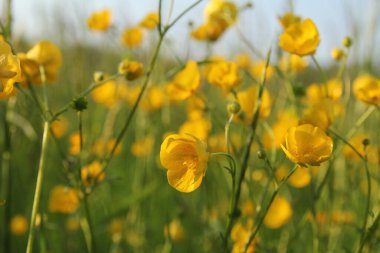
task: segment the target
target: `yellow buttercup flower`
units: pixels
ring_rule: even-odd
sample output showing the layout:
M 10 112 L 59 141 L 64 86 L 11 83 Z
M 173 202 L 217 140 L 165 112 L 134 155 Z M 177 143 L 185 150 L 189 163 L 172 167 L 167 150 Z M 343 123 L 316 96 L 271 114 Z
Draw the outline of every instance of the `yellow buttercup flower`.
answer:
M 282 57 L 279 63 L 279 67 L 280 67 L 282 71 L 289 72 L 294 74 L 299 73 L 303 71 L 308 67 L 308 63 L 305 58 L 299 56 L 294 54 L 292 54 L 287 57 Z
M 200 25 L 191 32 L 192 39 L 193 38 L 200 41 L 211 41 L 211 42 L 215 41 L 223 34 L 224 30 L 222 26 L 218 23 L 214 22 L 209 22 Z
M 320 128 L 324 130 L 328 129 L 330 126 L 343 111 L 343 106 L 338 102 L 336 102 L 331 99 L 327 98 L 322 98 L 319 102 L 312 104 L 310 108 L 306 109 L 303 116 L 300 121 L 301 124 L 311 124 Z
M 279 21 L 281 25 L 284 29 L 288 28 L 292 24 L 301 22 L 301 17 L 296 15 L 293 14 L 295 13 L 289 12 L 283 15 L 284 16 L 279 17 Z
M 66 118 L 62 117 L 60 117 L 60 118 L 56 120 L 51 123 L 51 130 L 53 134 L 56 138 L 61 138 L 66 132 L 68 128 L 68 122 Z
M 254 220 L 250 219 L 244 224 L 240 223 L 236 223 L 233 227 L 231 233 L 231 238 L 233 242 L 233 247 L 231 252 L 234 253 L 240 253 L 244 251 L 247 241 L 253 228 L 253 221 Z M 255 251 L 255 241 L 252 241 L 248 248 L 246 252 L 249 253 L 254 253 Z
M 259 62 L 254 62 L 251 66 L 250 71 L 251 75 L 257 80 L 261 80 L 262 77 L 264 72 L 266 63 L 263 61 L 257 61 Z M 266 70 L 266 80 L 269 81 L 272 77 L 274 73 L 274 69 L 273 66 L 269 65 L 268 66 Z
M 356 78 L 353 84 L 353 92 L 357 99 L 367 104 L 378 105 L 380 104 L 380 80 L 371 75 L 367 74 L 366 75 L 362 75 Z
M 311 173 L 310 173 L 308 168 L 301 167 L 299 166 L 295 171 L 289 178 L 287 182 L 292 186 L 296 188 L 301 188 L 305 187 L 309 185 L 311 181 Z M 277 169 L 276 174 L 277 179 L 281 181 L 282 180 L 287 176 L 289 172 L 289 168 L 285 166 L 282 166 Z
M 6 98 L 13 95 L 14 91 L 14 83 L 20 81 L 21 81 L 21 71 L 20 62 L 17 56 L 13 55 L 10 45 L 6 42 L 0 36 L 0 98 Z
M 146 136 L 146 137 L 140 140 L 139 140 L 132 144 L 131 151 L 132 154 L 137 157 L 142 157 L 150 155 L 152 151 L 154 143 L 154 138 L 151 136 Z
M 237 94 L 238 101 L 241 107 L 241 111 L 244 115 L 242 116 L 245 122 L 250 123 L 252 120 L 254 112 L 256 108 L 257 99 L 258 95 L 258 87 L 254 85 L 251 85 L 248 89 L 241 91 L 240 90 Z M 271 109 L 271 101 L 270 96 L 268 91 L 264 87 L 261 104 L 260 111 L 260 117 L 264 119 L 268 117 L 270 113 Z
M 95 184 L 102 182 L 105 178 L 105 172 L 104 172 L 100 162 L 99 161 L 95 161 L 85 166 L 81 169 L 81 177 L 83 185 L 87 187 L 93 186 Z
M 151 12 L 153 13 L 148 13 L 144 18 L 139 24 L 142 27 L 151 30 L 155 28 L 158 24 L 159 20 L 159 14 L 155 12 Z
M 135 61 L 131 61 L 127 59 L 124 59 L 119 65 L 118 69 L 118 73 L 125 76 L 127 80 L 129 80 L 131 81 L 136 79 L 140 77 L 144 74 L 144 68 L 142 63 L 140 62 Z
M 122 34 L 121 41 L 123 45 L 130 48 L 134 48 L 138 46 L 142 43 L 144 35 L 142 29 L 139 27 L 131 27 L 133 28 L 126 29 Z
M 169 184 L 177 190 L 183 192 L 191 192 L 199 188 L 206 171 L 209 155 L 206 150 L 206 145 L 199 139 L 190 135 L 170 134 L 172 135 L 167 136 L 161 146 L 160 154 L 160 158 L 162 166 L 167 169 L 167 176 Z
M 227 1 L 223 0 L 213 0 L 209 2 L 204 11 L 204 13 L 206 21 L 220 24 L 223 28 L 224 29 L 230 26 L 236 22 L 238 14 L 238 9 L 236 5 L 232 2 Z
M 272 126 L 272 133 L 266 132 L 263 138 L 263 142 L 264 146 L 268 149 L 272 148 L 274 143 L 275 148 L 280 148 L 282 143 L 284 142 L 287 131 L 290 127 L 293 127 L 298 125 L 298 120 L 297 116 L 293 113 L 288 111 L 279 111 L 277 120 Z
M 206 119 L 201 113 L 200 115 L 195 113 L 195 114 L 183 124 L 180 126 L 179 133 L 182 134 L 190 134 L 198 138 L 203 141 L 206 141 L 211 130 L 211 124 L 210 120 Z
M 72 213 L 76 211 L 79 207 L 80 202 L 79 201 L 79 195 L 78 191 L 72 188 L 61 185 L 56 185 L 52 190 L 50 194 L 49 203 L 48 208 L 50 212 L 65 213 Z
M 125 82 L 126 81 L 118 80 L 111 80 L 102 84 L 92 91 L 91 94 L 92 97 L 95 102 L 109 108 L 113 106 L 119 102 L 125 97 L 127 96 L 128 92 L 128 88 Z
M 78 155 L 80 152 L 80 137 L 79 132 L 75 132 L 71 134 L 69 138 L 70 145 L 69 152 L 72 155 Z
M 95 31 L 101 31 L 103 32 L 108 30 L 111 25 L 111 11 L 108 9 L 103 9 L 105 10 L 98 11 L 93 13 L 87 20 L 87 25 L 90 30 Z
M 210 72 L 208 74 L 208 82 L 213 85 L 215 85 L 222 88 L 226 91 L 228 91 L 237 86 L 241 81 L 237 64 L 233 62 L 219 62 L 212 64 Z
M 24 215 L 22 215 L 18 214 L 18 215 L 13 216 L 10 222 L 9 227 L 11 234 L 12 234 L 17 236 L 25 234 L 28 229 L 28 221 Z
M 319 44 L 320 40 L 319 33 L 315 25 L 311 19 L 306 19 L 302 22 L 297 22 L 292 24 L 281 34 L 279 42 L 279 46 L 284 50 L 290 53 L 295 54 L 301 56 L 314 54 Z
M 281 228 L 283 226 L 288 223 L 288 222 L 291 218 L 293 214 L 293 210 L 291 205 L 287 199 L 281 196 L 277 196 L 272 203 L 264 219 L 264 223 L 268 228 L 275 229 Z
M 43 66 L 45 74 L 47 83 L 53 83 L 57 79 L 58 75 L 59 69 L 62 63 L 62 55 L 60 49 L 56 45 L 49 41 L 44 40 L 39 42 L 25 54 L 27 59 L 35 62 L 39 66 Z M 39 67 L 37 70 L 32 70 L 31 73 L 25 73 L 32 82 L 32 83 L 39 84 L 41 83 L 41 75 Z M 24 71 L 27 69 L 23 69 Z
M 285 141 L 285 146 L 281 146 L 287 157 L 292 161 L 304 167 L 308 165 L 315 166 L 319 166 L 323 162 L 331 158 L 333 147 L 333 143 L 331 138 L 325 134 L 325 132 L 318 127 L 314 126 L 310 124 L 304 124 L 294 127 L 292 127 L 288 130 Z
M 185 232 L 183 227 L 180 221 L 178 220 L 174 220 L 164 226 L 164 233 L 165 237 L 169 237 L 171 240 L 175 241 L 179 241 L 185 238 Z
M 200 86 L 200 74 L 197 63 L 191 60 L 189 60 L 186 65 L 184 69 L 178 73 L 176 75 L 172 81 L 167 85 L 167 92 L 169 96 L 172 101 L 181 101 L 186 99 L 192 96 Z

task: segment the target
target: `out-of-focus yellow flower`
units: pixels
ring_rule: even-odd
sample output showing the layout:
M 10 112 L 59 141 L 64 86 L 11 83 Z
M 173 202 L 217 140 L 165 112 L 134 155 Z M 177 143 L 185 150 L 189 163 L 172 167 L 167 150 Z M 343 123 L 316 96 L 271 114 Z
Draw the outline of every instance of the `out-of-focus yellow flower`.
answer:
M 206 119 L 202 114 L 193 113 L 191 117 L 184 123 L 180 126 L 179 133 L 182 134 L 190 134 L 198 138 L 203 141 L 206 141 L 209 135 L 209 133 L 211 129 L 211 124 L 210 120 Z
M 52 190 L 50 194 L 49 203 L 49 204 L 48 208 L 50 212 L 65 213 L 74 213 L 78 208 L 80 203 L 79 200 L 79 196 L 78 191 L 72 188 L 61 185 L 56 185 Z
M 308 63 L 305 58 L 299 56 L 294 54 L 289 55 L 289 56 L 281 58 L 279 65 L 282 71 L 289 72 L 294 74 L 299 73 L 303 71 L 308 67 Z
M 130 48 L 134 48 L 138 46 L 142 43 L 144 35 L 142 29 L 139 27 L 131 27 L 133 28 L 126 29 L 122 34 L 121 41 L 123 45 Z
M 179 241 L 183 240 L 185 236 L 185 232 L 183 227 L 180 221 L 178 220 L 174 220 L 164 226 L 164 233 L 165 237 L 169 237 L 172 241 Z
M 272 133 L 267 132 L 264 134 L 263 141 L 265 148 L 270 149 L 272 148 L 274 143 L 275 148 L 280 148 L 282 143 L 284 142 L 287 131 L 290 127 L 293 127 L 298 125 L 298 120 L 297 116 L 293 113 L 288 111 L 279 111 L 277 120 L 272 126 Z
M 353 224 L 354 220 L 354 215 L 352 212 L 348 211 L 345 211 L 335 210 L 332 212 L 332 216 L 331 218 L 333 223 L 340 224 Z
M 118 70 L 119 74 L 123 75 L 125 76 L 127 80 L 134 80 L 140 77 L 144 74 L 144 67 L 142 63 L 140 62 L 135 61 L 131 61 L 127 59 L 124 59 L 119 65 Z
M 288 222 L 291 218 L 293 214 L 293 210 L 291 205 L 287 199 L 281 196 L 277 196 L 272 203 L 264 219 L 264 223 L 268 228 L 275 229 L 281 228 L 283 226 L 288 223 Z
M 119 218 L 113 218 L 111 222 L 108 227 L 108 230 L 113 237 L 116 236 L 120 236 L 123 231 L 123 227 L 125 222 L 125 219 Z
M 255 213 L 255 207 L 253 201 L 249 200 L 245 200 L 247 201 L 243 202 L 241 209 L 243 215 L 246 216 L 253 217 L 253 216 Z
M 176 75 L 172 81 L 167 85 L 167 92 L 169 96 L 172 101 L 181 101 L 186 99 L 192 96 L 200 86 L 200 74 L 197 63 L 191 60 L 189 60 L 186 65 L 184 69 L 178 73 Z
M 380 80 L 371 75 L 367 74 L 360 76 L 356 78 L 353 84 L 353 92 L 357 99 L 367 104 L 375 105 L 379 105 L 380 103 Z
M 132 144 L 131 151 L 132 154 L 137 157 L 142 157 L 150 155 L 152 151 L 154 143 L 154 138 L 151 136 L 146 136 L 146 137 L 140 140 L 139 140 Z
M 331 55 L 332 59 L 336 60 L 334 61 L 338 61 L 342 60 L 345 55 L 344 52 L 341 48 L 335 48 L 331 51 Z
M 233 247 L 231 252 L 234 253 L 240 253 L 244 251 L 247 241 L 253 228 L 253 220 L 249 219 L 246 224 L 238 223 L 236 223 L 232 229 L 231 234 L 231 238 L 233 242 Z M 246 252 L 253 253 L 255 252 L 255 241 L 252 241 L 248 248 Z
M 252 120 L 256 105 L 257 101 L 258 93 L 258 87 L 254 85 L 251 85 L 248 89 L 241 91 L 240 90 L 237 94 L 238 101 L 241 107 L 241 112 L 245 113 L 244 114 L 243 117 L 245 122 L 250 123 Z M 261 104 L 260 111 L 260 116 L 263 120 L 269 116 L 271 108 L 271 101 L 270 96 L 268 91 L 264 88 Z
M 75 132 L 71 134 L 69 138 L 70 145 L 69 152 L 72 155 L 78 155 L 80 152 L 80 136 L 79 132 Z
M 111 17 L 112 15 L 110 10 L 109 9 L 106 9 L 92 13 L 90 17 L 87 20 L 87 25 L 90 30 L 95 31 L 99 31 L 103 32 L 108 30 L 111 25 Z
M 290 53 L 295 54 L 301 56 L 314 54 L 319 44 L 320 40 L 319 33 L 316 26 L 311 19 L 305 19 L 302 23 L 300 22 L 293 23 L 281 34 L 279 42 L 279 46 L 284 50 Z
M 364 158 L 365 154 L 364 149 L 363 140 L 370 138 L 367 134 L 361 133 L 356 135 L 348 141 Z M 366 152 L 368 156 L 368 161 L 372 162 L 373 163 L 377 163 L 378 160 L 377 147 L 371 144 L 369 144 L 366 148 Z M 362 160 L 361 159 L 357 154 L 357 153 L 352 150 L 352 148 L 346 145 L 343 149 L 343 155 L 347 158 L 352 159 L 358 161 Z
M 212 64 L 210 72 L 208 74 L 208 82 L 213 85 L 220 87 L 226 91 L 228 91 L 237 86 L 241 81 L 241 79 L 239 73 L 239 69 L 236 63 L 232 62 L 220 62 Z
M 170 185 L 179 191 L 184 192 L 191 192 L 197 189 L 201 183 L 206 171 L 209 155 L 206 150 L 206 145 L 199 139 L 190 135 L 170 134 L 172 135 L 167 136 L 161 146 L 160 154 L 160 158 L 162 166 L 167 169 L 167 177 Z
M 53 83 L 57 79 L 58 75 L 59 69 L 62 63 L 62 55 L 60 49 L 56 45 L 49 41 L 44 40 L 39 42 L 30 49 L 26 54 L 27 59 L 35 62 L 39 66 L 43 66 L 47 83 Z M 33 69 L 32 65 L 29 65 L 31 73 L 26 72 L 28 68 L 23 68 L 24 73 L 34 84 L 38 84 L 42 83 L 40 70 L 38 67 L 37 71 Z
M 80 227 L 80 219 L 77 217 L 69 217 L 66 221 L 65 226 L 66 230 L 70 232 L 74 232 L 78 230 Z
M 325 98 L 314 104 L 312 104 L 310 108 L 306 109 L 303 116 L 300 121 L 300 124 L 311 124 L 325 130 L 333 123 L 338 116 L 342 114 L 343 110 L 343 106 L 339 102 L 335 102 L 331 99 Z
M 223 34 L 224 30 L 222 26 L 218 23 L 214 22 L 208 22 L 204 24 L 202 24 L 196 28 L 191 32 L 191 35 L 194 39 L 202 41 L 215 41 Z
M 52 122 L 51 126 L 51 130 L 53 134 L 56 138 L 61 138 L 66 132 L 68 128 L 68 122 L 65 117 L 60 117 L 60 118 Z
M 101 182 L 105 179 L 105 172 L 104 172 L 100 162 L 98 161 L 94 161 L 81 169 L 81 176 L 82 182 L 84 186 L 89 187 Z
M 317 103 L 324 98 L 329 98 L 333 100 L 334 101 L 338 101 L 341 97 L 343 93 L 343 84 L 341 80 L 337 79 L 329 79 L 325 85 L 321 84 L 313 84 L 309 85 L 306 91 L 307 101 L 310 103 Z
M 105 156 L 107 152 L 111 152 L 112 149 L 116 142 L 116 139 L 114 138 L 110 138 L 112 139 L 106 140 L 100 139 L 94 142 L 93 146 L 92 147 L 92 152 L 99 157 L 103 157 Z M 115 157 L 116 156 L 120 154 L 122 149 L 122 145 L 123 144 L 119 143 L 114 152 Z
M 292 186 L 296 188 L 301 188 L 305 187 L 309 185 L 311 181 L 311 175 L 308 169 L 303 167 L 298 167 L 295 171 L 289 178 L 287 182 Z M 285 166 L 282 166 L 277 169 L 276 174 L 277 179 L 281 181 L 283 179 L 287 176 L 289 172 L 289 168 Z
M 145 111 L 153 111 L 161 108 L 164 102 L 166 97 L 164 92 L 162 88 L 157 85 L 150 85 L 152 86 L 148 87 L 143 98 L 141 100 L 139 108 L 140 108 Z M 133 86 L 129 88 L 127 97 L 127 101 L 130 106 L 134 105 L 140 92 L 141 92 L 141 87 L 139 86 Z
M 247 54 L 237 54 L 235 58 L 235 61 L 239 68 L 249 68 L 247 67 L 251 66 L 251 59 L 249 55 Z
M 211 0 L 204 10 L 204 12 L 205 18 L 207 22 L 216 23 L 220 24 L 223 29 L 225 29 L 235 23 L 237 19 L 238 15 L 238 9 L 236 5 L 232 2 L 227 1 L 223 0 Z
M 14 91 L 14 83 L 16 82 L 21 81 L 21 71 L 20 62 L 17 56 L 13 55 L 10 45 L 6 42 L 0 36 L 0 99 L 9 97 L 13 95 Z
M 27 86 L 31 83 L 38 83 L 41 81 L 39 80 L 35 80 L 39 78 L 39 68 L 38 64 L 34 60 L 28 59 L 26 53 L 17 53 L 17 56 L 20 61 L 21 70 L 21 78 L 20 82 L 23 86 Z
M 11 227 L 9 227 L 11 234 L 18 236 L 25 234 L 28 228 L 28 222 L 25 216 L 19 214 L 12 217 L 9 226 Z
M 300 23 L 301 21 L 301 17 L 296 15 L 293 14 L 295 13 L 289 12 L 287 14 L 286 12 L 283 16 L 279 17 L 279 21 L 281 25 L 283 28 L 284 29 L 288 28 L 291 25 L 295 23 Z
M 150 14 L 149 12 L 139 24 L 142 27 L 151 30 L 155 28 L 158 24 L 159 20 L 159 14 L 155 12 L 151 12 Z
M 262 77 L 264 73 L 266 63 L 263 61 L 260 61 L 252 63 L 250 70 L 251 75 L 257 80 L 261 80 Z M 274 69 L 272 65 L 268 65 L 268 67 L 266 71 L 266 80 L 269 81 L 272 77 L 274 73 Z
M 128 88 L 125 82 L 120 80 L 111 80 L 102 84 L 92 91 L 91 94 L 92 97 L 95 102 L 109 108 L 120 102 L 120 100 L 126 97 L 128 93 Z
M 285 141 L 285 146 L 281 146 L 287 157 L 292 161 L 297 164 L 301 166 L 306 167 L 307 165 L 318 166 L 323 162 L 329 159 L 332 155 L 333 143 L 330 137 L 326 135 L 324 131 L 317 127 L 310 124 L 305 124 L 289 128 L 286 137 Z

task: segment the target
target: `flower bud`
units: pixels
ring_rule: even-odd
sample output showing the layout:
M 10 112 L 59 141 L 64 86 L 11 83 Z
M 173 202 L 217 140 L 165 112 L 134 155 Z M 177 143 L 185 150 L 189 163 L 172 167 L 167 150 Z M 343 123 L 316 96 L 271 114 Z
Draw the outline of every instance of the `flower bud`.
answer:
M 232 101 L 234 102 L 230 102 L 227 106 L 227 111 L 231 114 L 235 114 L 239 113 L 240 109 L 241 109 L 240 104 L 236 101 Z
M 336 61 L 339 61 L 343 59 L 344 55 L 344 53 L 342 49 L 338 48 L 334 48 L 331 53 L 331 57 Z
M 79 111 L 83 111 L 87 109 L 88 105 L 87 99 L 84 97 L 80 97 L 75 99 L 74 98 L 72 106 L 75 110 L 81 112 Z
M 266 158 L 266 154 L 264 150 L 258 150 L 257 153 L 258 158 L 263 160 L 264 159 Z
M 347 48 L 351 47 L 352 43 L 352 39 L 349 37 L 347 36 L 343 39 L 342 44 Z
M 104 81 L 105 77 L 104 73 L 100 71 L 96 71 L 93 75 L 93 78 L 96 83 L 98 83 Z

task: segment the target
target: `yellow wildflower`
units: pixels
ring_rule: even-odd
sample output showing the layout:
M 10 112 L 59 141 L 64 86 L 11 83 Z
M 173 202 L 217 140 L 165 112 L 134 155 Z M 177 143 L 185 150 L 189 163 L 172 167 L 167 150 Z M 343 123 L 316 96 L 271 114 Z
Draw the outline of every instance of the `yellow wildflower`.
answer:
M 56 80 L 58 75 L 59 69 L 62 63 L 62 55 L 60 49 L 56 45 L 49 41 L 44 40 L 39 42 L 29 50 L 26 54 L 26 58 L 31 61 L 34 61 L 38 66 L 42 66 L 44 70 L 47 83 L 52 83 Z M 33 69 L 32 65 L 28 65 L 30 66 L 31 73 L 26 72 L 28 68 L 23 68 L 24 72 L 33 83 L 38 84 L 42 83 L 40 69 Z
M 132 154 L 137 157 L 145 157 L 151 154 L 153 148 L 154 142 L 154 138 L 151 136 L 146 136 L 146 137 L 140 140 L 139 140 L 132 144 L 131 151 Z
M 140 45 L 141 45 L 144 36 L 143 32 L 140 27 L 131 27 L 133 28 L 126 29 L 122 34 L 121 41 L 123 45 L 130 48 L 134 48 Z
M 50 212 L 67 213 L 71 213 L 75 212 L 78 208 L 80 203 L 79 200 L 79 196 L 78 191 L 72 188 L 61 185 L 56 185 L 52 190 L 50 194 L 49 203 L 49 204 L 48 208 Z
M 223 0 L 213 0 L 209 2 L 204 11 L 204 13 L 206 21 L 214 23 L 218 23 L 224 29 L 225 29 L 235 23 L 237 19 L 238 13 L 238 9 L 236 5 L 232 2 L 227 1 Z
M 92 152 L 99 157 L 104 157 L 107 152 L 111 152 L 112 149 L 116 142 L 116 138 L 112 138 L 108 140 L 100 139 L 94 142 L 93 146 L 92 147 Z M 119 143 L 116 148 L 114 152 L 115 157 L 116 156 L 119 155 L 122 149 L 122 145 L 123 144 Z
M 367 104 L 378 105 L 380 104 L 380 80 L 371 75 L 365 74 L 367 75 L 362 75 L 356 78 L 353 84 L 353 92 L 357 99 Z
M 52 122 L 51 126 L 51 130 L 53 134 L 56 138 L 61 138 L 66 132 L 68 128 L 68 122 L 66 118 L 62 117 L 60 117 L 60 118 Z
M 13 95 L 14 91 L 14 83 L 20 81 L 21 81 L 21 71 L 20 62 L 17 56 L 13 55 L 10 45 L 6 42 L 0 36 L 0 98 L 6 98 Z
M 18 236 L 21 235 L 25 234 L 28 229 L 28 222 L 25 216 L 23 215 L 18 214 L 12 217 L 9 226 L 11 227 L 9 227 L 11 234 Z
M 250 123 L 252 120 L 254 112 L 256 108 L 257 99 L 258 95 L 258 90 L 257 86 L 253 85 L 251 85 L 248 89 L 241 91 L 240 90 L 237 94 L 238 101 L 241 107 L 241 111 L 244 115 L 241 116 L 243 117 L 245 122 Z M 271 101 L 270 96 L 268 91 L 264 88 L 261 104 L 260 111 L 260 117 L 264 119 L 268 117 L 270 113 L 271 109 Z
M 264 223 L 268 228 L 275 229 L 281 228 L 283 226 L 288 223 L 288 222 L 291 218 L 293 214 L 293 210 L 291 205 L 287 199 L 281 196 L 277 196 L 272 203 L 264 219 Z
M 210 72 L 208 74 L 208 82 L 213 85 L 220 87 L 226 91 L 228 91 L 237 86 L 241 81 L 241 79 L 239 75 L 239 70 L 237 64 L 233 62 L 219 62 L 212 64 Z
M 253 220 L 249 219 L 246 224 L 238 223 L 235 224 L 232 229 L 231 234 L 231 238 L 233 242 L 233 247 L 231 252 L 234 253 L 240 253 L 244 251 L 247 241 L 253 228 Z M 247 253 L 254 253 L 255 251 L 255 241 L 252 241 L 248 248 Z
M 178 241 L 183 240 L 185 236 L 185 232 L 183 227 L 180 221 L 178 220 L 174 220 L 164 226 L 164 233 L 165 237 L 170 237 L 170 240 L 174 241 Z
M 345 55 L 344 52 L 341 48 L 335 48 L 331 51 L 331 55 L 332 59 L 336 60 L 334 61 L 338 61 L 342 60 Z
M 135 61 L 131 61 L 127 59 L 124 59 L 119 65 L 118 70 L 119 74 L 123 75 L 125 76 L 127 80 L 134 80 L 140 77 L 144 74 L 144 68 L 142 63 L 140 62 Z
M 155 12 L 151 12 L 150 14 L 149 12 L 139 24 L 142 27 L 151 30 L 155 28 L 158 24 L 159 20 L 159 14 Z
M 179 191 L 184 192 L 191 192 L 197 189 L 200 185 L 205 174 L 209 155 L 206 151 L 206 145 L 199 139 L 190 135 L 170 134 L 172 135 L 167 136 L 161 146 L 160 154 L 160 158 L 162 166 L 167 169 L 167 177 L 170 185 Z
M 71 134 L 69 140 L 70 144 L 69 153 L 72 155 L 78 155 L 80 152 L 80 137 L 79 132 L 76 132 Z
M 81 177 L 83 185 L 87 187 L 93 186 L 95 184 L 99 183 L 105 179 L 105 172 L 104 172 L 100 162 L 98 161 L 94 161 L 81 169 Z
M 206 23 L 201 25 L 194 29 L 191 33 L 192 38 L 202 41 L 215 41 L 223 34 L 224 30 L 222 26 L 218 23 L 214 22 L 208 22 Z
M 197 63 L 191 60 L 189 60 L 186 65 L 184 69 L 178 73 L 176 75 L 172 81 L 167 85 L 167 92 L 169 96 L 172 101 L 181 101 L 186 99 L 193 95 L 200 86 L 200 74 Z
M 311 19 L 305 19 L 302 23 L 298 22 L 292 24 L 282 33 L 280 37 L 279 46 L 284 50 L 290 53 L 300 55 L 298 56 L 310 55 L 314 54 L 319 44 L 320 40 L 319 33 L 316 26 Z
M 153 111 L 161 108 L 165 100 L 165 94 L 162 88 L 156 85 L 150 85 L 152 86 L 148 87 L 140 103 L 139 109 L 140 108 L 145 111 Z M 132 86 L 128 91 L 127 97 L 127 101 L 130 106 L 134 105 L 137 99 L 137 98 L 141 91 L 141 87 L 139 86 Z
M 104 106 L 109 108 L 120 102 L 120 100 L 126 96 L 128 88 L 125 82 L 120 80 L 110 80 L 104 83 L 103 83 L 91 92 L 91 95 L 94 101 Z
M 333 143 L 330 137 L 327 136 L 324 131 L 317 127 L 310 124 L 304 124 L 298 126 L 289 128 L 286 137 L 285 142 L 285 146 L 281 146 L 286 155 L 289 159 L 295 163 L 299 164 L 301 166 L 306 167 L 307 165 L 318 166 L 323 162 L 329 159 L 332 155 Z
M 108 9 L 103 9 L 105 10 L 98 11 L 93 13 L 87 20 L 87 25 L 90 30 L 95 31 L 99 31 L 103 32 L 108 30 L 111 25 L 111 11 Z
M 369 135 L 362 133 L 356 135 L 349 140 L 349 142 L 364 158 L 365 154 L 364 149 L 363 140 L 368 139 L 369 139 Z M 378 160 L 377 147 L 373 145 L 370 143 L 366 148 L 366 152 L 368 156 L 368 161 L 373 163 L 377 163 Z M 352 150 L 352 148 L 347 145 L 345 145 L 343 149 L 343 155 L 347 158 L 358 161 L 361 161 L 361 159 L 357 154 L 357 153 Z
M 292 12 L 287 12 L 289 13 L 285 13 L 283 16 L 279 17 L 279 21 L 281 25 L 283 28 L 284 29 L 288 28 L 292 24 L 301 22 L 301 17 L 293 14 Z

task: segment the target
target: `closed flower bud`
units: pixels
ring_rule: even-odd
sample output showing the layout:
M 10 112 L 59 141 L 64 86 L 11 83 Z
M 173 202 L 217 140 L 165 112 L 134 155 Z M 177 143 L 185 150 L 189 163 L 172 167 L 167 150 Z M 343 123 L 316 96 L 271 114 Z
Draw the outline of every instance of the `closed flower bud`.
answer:
M 142 63 L 135 61 L 130 61 L 126 59 L 119 64 L 118 71 L 118 73 L 122 75 L 125 75 L 126 79 L 131 81 L 136 79 L 142 76 L 144 72 L 144 68 Z
M 87 109 L 88 103 L 86 98 L 84 97 L 80 97 L 78 98 L 77 98 L 73 100 L 73 104 L 72 107 L 77 111 L 83 111 Z
M 227 106 L 227 111 L 231 114 L 235 114 L 239 113 L 240 109 L 241 109 L 240 104 L 236 101 L 232 101 L 234 102 L 230 102 Z
M 334 48 L 331 52 L 331 56 L 335 61 L 339 61 L 343 59 L 344 55 L 345 55 L 343 50 L 339 48 Z
M 104 81 L 105 77 L 104 73 L 100 71 L 96 71 L 95 73 L 94 71 L 93 78 L 95 83 L 98 83 Z
M 259 159 L 265 159 L 266 158 L 266 154 L 264 150 L 259 150 L 258 152 L 257 150 L 257 155 Z
M 342 43 L 344 46 L 348 48 L 351 47 L 352 43 L 352 41 L 351 37 L 346 36 L 343 40 Z

